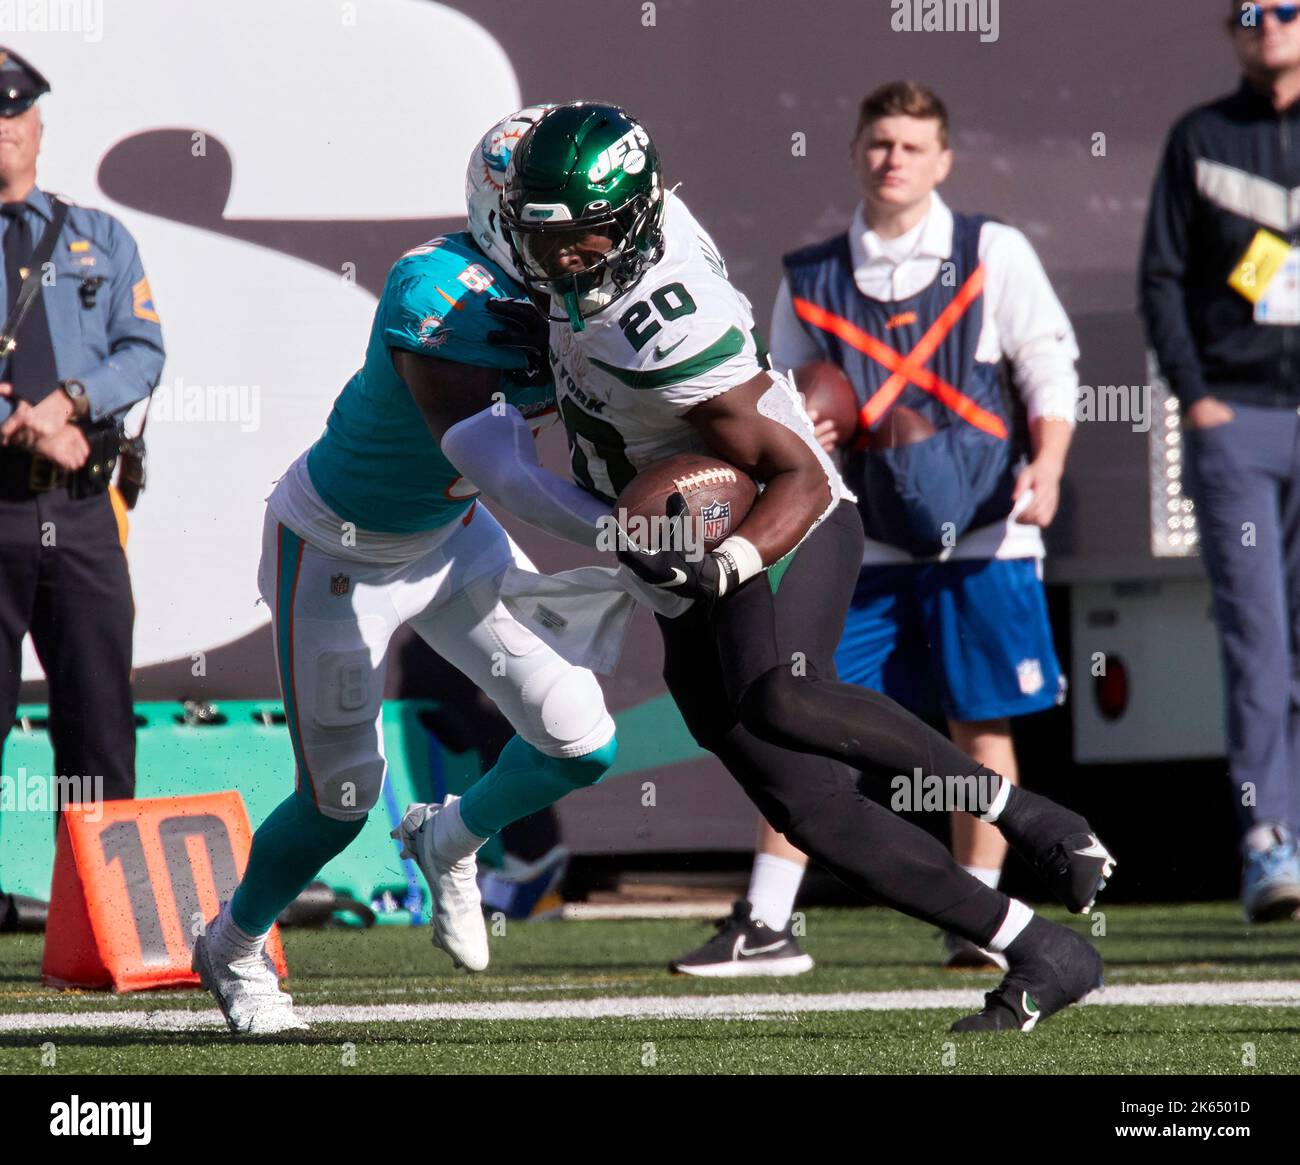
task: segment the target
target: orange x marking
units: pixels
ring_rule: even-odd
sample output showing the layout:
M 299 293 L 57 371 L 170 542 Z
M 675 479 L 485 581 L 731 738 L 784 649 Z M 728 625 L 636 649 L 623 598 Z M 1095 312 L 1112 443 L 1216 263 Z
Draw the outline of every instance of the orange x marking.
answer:
M 1008 437 L 1002 419 L 980 407 L 975 401 L 925 367 L 940 345 L 983 290 L 985 275 L 982 264 L 972 274 L 911 351 L 906 356 L 843 318 L 805 299 L 794 297 L 793 304 L 797 315 L 811 325 L 834 335 L 845 343 L 882 364 L 891 374 L 861 409 L 860 417 L 864 434 L 895 402 L 909 382 L 929 393 L 967 422 L 1001 439 Z

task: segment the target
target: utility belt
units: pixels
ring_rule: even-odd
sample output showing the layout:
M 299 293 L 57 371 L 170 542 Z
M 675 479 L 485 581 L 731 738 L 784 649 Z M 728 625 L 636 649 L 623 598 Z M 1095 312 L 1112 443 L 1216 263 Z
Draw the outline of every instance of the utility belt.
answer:
M 68 473 L 43 455 L 12 447 L 0 447 L 0 495 L 9 500 L 28 500 L 35 495 L 65 488 L 73 499 L 80 499 L 107 492 L 119 459 L 123 433 L 116 421 L 102 421 L 80 427 L 91 449 L 87 459 L 80 469 Z

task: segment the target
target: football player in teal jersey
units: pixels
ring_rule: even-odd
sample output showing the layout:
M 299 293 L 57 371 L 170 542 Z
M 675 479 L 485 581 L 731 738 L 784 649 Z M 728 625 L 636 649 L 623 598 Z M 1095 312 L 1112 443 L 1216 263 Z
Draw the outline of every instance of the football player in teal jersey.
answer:
M 422 868 L 432 895 L 433 942 L 471 971 L 488 965 L 488 944 L 476 880 L 475 851 L 503 827 L 602 777 L 615 757 L 614 726 L 593 673 L 569 663 L 512 616 L 502 603 L 499 584 L 509 567 L 530 565 L 439 447 L 448 431 L 484 410 L 508 411 L 516 427 L 493 426 L 493 438 L 532 449 L 533 428 L 556 416 L 550 369 L 508 316 L 497 316 L 488 307 L 521 296 L 498 225 L 500 190 L 512 147 L 542 111 L 528 108 L 500 122 L 472 154 L 466 180 L 470 230 L 429 240 L 404 254 L 390 271 L 373 322 L 365 362 L 337 397 L 322 437 L 290 467 L 268 500 L 258 587 L 270 609 L 283 698 L 296 766 L 296 790 L 259 826 L 241 885 L 195 945 L 194 967 L 236 1033 L 261 1034 L 304 1028 L 263 947 L 273 922 L 326 864 L 356 837 L 380 792 L 386 771 L 380 717 L 389 640 L 404 622 L 491 697 L 516 731 L 494 767 L 461 798 L 410 807 L 393 835 Z M 550 529 L 571 538 L 575 524 L 591 531 L 605 507 L 576 488 L 560 482 Z

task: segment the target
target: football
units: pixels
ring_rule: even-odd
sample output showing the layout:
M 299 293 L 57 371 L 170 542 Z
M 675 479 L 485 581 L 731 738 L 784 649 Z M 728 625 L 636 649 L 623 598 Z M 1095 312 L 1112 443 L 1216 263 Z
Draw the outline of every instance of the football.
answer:
M 841 447 L 855 439 L 859 426 L 859 404 L 852 384 L 838 366 L 826 361 L 812 361 L 793 369 L 794 384 L 804 398 L 806 409 L 816 411 L 818 420 L 831 420 L 835 427 L 836 445 Z
M 643 535 L 656 530 L 666 519 L 667 500 L 675 492 L 680 492 L 686 501 L 693 528 L 703 534 L 704 550 L 712 550 L 733 533 L 751 509 L 758 492 L 755 482 L 742 471 L 715 457 L 695 454 L 680 454 L 652 464 L 638 474 L 619 495 L 616 506 L 620 522 L 638 545 L 644 545 Z
M 936 431 L 934 425 L 923 415 L 904 405 L 894 404 L 874 430 L 869 430 L 862 435 L 862 446 L 873 451 L 914 444 L 934 436 Z

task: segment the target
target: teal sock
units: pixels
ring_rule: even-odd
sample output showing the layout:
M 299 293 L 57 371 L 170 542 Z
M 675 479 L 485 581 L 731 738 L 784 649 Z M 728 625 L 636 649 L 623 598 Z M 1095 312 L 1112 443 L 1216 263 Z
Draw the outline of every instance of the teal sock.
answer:
M 464 793 L 460 802 L 461 820 L 469 831 L 479 837 L 491 837 L 507 825 L 551 804 L 573 790 L 597 783 L 613 763 L 617 752 L 617 742 L 613 737 L 605 745 L 580 757 L 561 758 L 545 755 L 516 735 L 507 743 L 495 765 Z
M 344 850 L 357 836 L 365 824 L 365 818 L 343 821 L 321 815 L 308 798 L 295 793 L 282 802 L 261 825 L 254 835 L 247 869 L 231 901 L 231 916 L 236 925 L 251 937 L 268 931 L 282 910 L 300 894 L 329 860 Z

